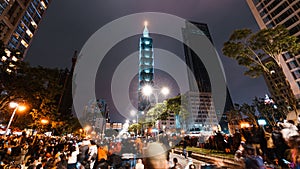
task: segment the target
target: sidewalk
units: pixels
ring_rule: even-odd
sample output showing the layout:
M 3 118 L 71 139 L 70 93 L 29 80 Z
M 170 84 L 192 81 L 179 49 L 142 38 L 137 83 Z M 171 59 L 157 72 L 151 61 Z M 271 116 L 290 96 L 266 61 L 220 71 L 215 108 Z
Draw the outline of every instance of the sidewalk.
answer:
M 190 157 L 186 158 L 184 156 L 174 153 L 170 153 L 170 161 L 173 161 L 173 157 L 174 158 L 176 157 L 178 160 L 179 164 L 181 164 L 184 168 L 191 164 L 191 163 L 195 165 L 196 165 L 196 169 L 198 169 L 202 167 L 200 166 L 208 165 L 209 165 L 209 164 L 202 161 L 197 160 Z
M 234 159 L 230 158 L 221 157 L 219 156 L 206 154 L 202 154 L 197 152 L 198 153 L 193 152 L 190 157 L 191 158 L 194 160 L 196 160 L 202 162 L 204 164 L 211 164 L 215 165 L 220 168 L 220 167 L 225 168 L 233 168 L 238 169 L 242 167 L 235 163 Z M 182 150 L 180 149 L 175 149 L 174 153 L 179 154 L 183 153 L 182 152 Z

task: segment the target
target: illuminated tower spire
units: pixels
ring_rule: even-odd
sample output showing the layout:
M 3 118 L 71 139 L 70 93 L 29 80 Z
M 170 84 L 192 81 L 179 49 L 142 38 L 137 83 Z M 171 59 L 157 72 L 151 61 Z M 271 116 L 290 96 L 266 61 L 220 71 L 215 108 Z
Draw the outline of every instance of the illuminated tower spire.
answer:
M 149 32 L 147 28 L 147 21 L 145 21 L 144 26 L 143 34 L 141 38 L 140 37 L 139 56 L 139 77 L 138 98 L 138 108 L 139 112 L 141 112 L 149 108 L 150 104 L 149 97 L 145 96 L 142 92 L 142 88 L 146 85 L 150 85 L 153 86 L 154 68 L 153 69 L 154 64 L 154 60 L 152 42 L 153 42 L 151 37 L 149 36 Z
M 145 21 L 144 24 L 143 37 L 149 37 L 149 32 L 147 27 L 148 23 L 149 22 Z

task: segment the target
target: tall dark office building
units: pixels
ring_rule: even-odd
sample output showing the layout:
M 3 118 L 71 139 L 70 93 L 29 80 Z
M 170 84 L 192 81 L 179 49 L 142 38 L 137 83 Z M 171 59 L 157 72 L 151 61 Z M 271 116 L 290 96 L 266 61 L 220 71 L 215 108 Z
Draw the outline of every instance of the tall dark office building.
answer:
M 145 21 L 145 25 L 142 37 L 140 38 L 139 51 L 139 76 L 138 97 L 138 109 L 139 113 L 143 111 L 148 108 L 149 108 L 150 104 L 150 102 L 149 97 L 143 95 L 142 90 L 142 88 L 146 85 L 154 86 L 153 85 L 154 71 L 154 64 L 153 47 L 152 45 L 153 41 L 151 37 L 149 36 L 149 32 L 147 28 L 147 24 Z
M 32 40 L 32 39 L 38 28 L 38 26 L 42 19 L 44 14 L 47 9 L 49 4 L 53 0 L 0 0 L 0 40 L 6 45 L 8 49 L 16 49 L 23 53 L 23 57 L 25 56 L 28 48 Z
M 211 94 L 212 90 L 211 88 L 211 84 L 208 73 L 203 63 L 199 57 L 186 45 L 184 45 L 185 61 L 191 71 L 190 73 L 188 70 L 188 74 L 191 92 L 195 92 L 206 93 L 205 95 Z M 207 24 L 194 22 L 186 22 L 185 28 L 182 28 L 183 38 L 185 44 L 197 43 L 197 37 L 202 36 L 206 36 L 213 44 L 209 31 Z M 225 106 L 223 112 L 215 112 L 216 115 L 220 119 L 219 123 L 223 130 L 228 130 L 225 113 L 233 108 L 232 100 L 228 88 L 227 93 Z M 198 111 L 194 113 L 194 124 L 202 123 L 202 120 L 199 120 L 198 117 L 202 117 L 204 118 L 216 116 L 215 115 L 209 115 L 210 110 L 201 110 L 199 105 Z M 191 80 L 194 75 L 196 82 L 196 84 Z M 192 24 L 199 29 L 194 29 L 191 24 Z M 201 98 L 196 99 L 201 101 Z M 205 103 L 199 103 L 202 104 L 207 104 Z M 209 104 L 211 103 L 206 103 Z

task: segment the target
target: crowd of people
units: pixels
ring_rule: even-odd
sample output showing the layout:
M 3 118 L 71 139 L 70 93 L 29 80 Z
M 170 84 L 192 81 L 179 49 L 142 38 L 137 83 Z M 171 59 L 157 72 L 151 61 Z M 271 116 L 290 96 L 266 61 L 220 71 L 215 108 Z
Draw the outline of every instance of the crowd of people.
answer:
M 232 135 L 225 134 L 220 132 L 216 132 L 205 140 L 203 135 L 198 137 L 193 136 L 187 138 L 189 145 L 214 150 L 220 150 L 226 153 L 230 153 L 235 154 L 235 161 L 245 168 L 267 168 L 265 167 L 274 168 L 294 168 L 292 169 L 300 168 L 300 143 L 299 126 L 296 126 L 293 121 L 288 121 L 284 122 L 279 122 L 275 127 L 269 126 L 257 126 L 239 129 L 236 129 Z
M 21 168 L 36 169 L 100 169 L 113 168 L 111 169 L 126 168 L 146 169 L 159 168 L 169 169 L 172 168 L 183 168 L 179 163 L 177 159 L 170 159 L 169 151 L 176 145 L 183 147 L 183 154 L 187 159 L 187 154 L 186 147 L 191 146 L 219 150 L 229 153 L 235 154 L 235 161 L 242 168 L 251 169 L 268 168 L 290 168 L 295 169 L 300 168 L 300 137 L 298 127 L 291 121 L 284 123 L 279 123 L 274 127 L 269 126 L 265 127 L 260 126 L 248 128 L 237 129 L 233 135 L 228 135 L 217 132 L 206 139 L 202 136 L 198 137 L 194 136 L 188 136 L 182 137 L 175 135 L 169 136 L 163 134 L 155 138 L 125 138 L 117 140 L 109 139 L 88 139 L 77 137 L 50 137 L 42 135 L 26 135 L 25 131 L 21 136 L 0 136 L 0 167 L 9 166 L 13 166 Z M 190 168 L 196 168 L 191 163 Z
M 40 169 L 104 169 L 109 168 L 113 169 L 126 168 L 144 169 L 161 168 L 170 168 L 175 167 L 168 153 L 170 149 L 170 140 L 166 137 L 162 137 L 158 140 L 154 140 L 153 138 L 129 138 L 117 140 L 107 139 L 88 139 L 76 137 L 51 137 L 40 135 L 28 136 L 25 132 L 20 136 L 0 136 L 0 167 L 8 166 L 17 168 Z M 173 137 L 174 145 L 182 138 Z

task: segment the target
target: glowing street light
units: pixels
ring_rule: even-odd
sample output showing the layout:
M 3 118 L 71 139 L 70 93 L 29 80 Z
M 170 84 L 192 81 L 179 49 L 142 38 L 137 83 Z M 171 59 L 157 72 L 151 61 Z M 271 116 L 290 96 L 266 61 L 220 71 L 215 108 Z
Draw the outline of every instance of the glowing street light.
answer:
M 153 90 L 152 86 L 149 85 L 145 85 L 142 89 L 142 93 L 146 96 L 150 96 L 153 92 Z
M 135 110 L 131 110 L 130 112 L 131 116 L 136 116 L 136 120 L 133 121 L 137 121 L 132 123 L 134 123 L 138 122 L 139 116 L 139 115 Z
M 165 96 L 167 96 L 170 92 L 169 88 L 165 87 L 164 86 L 161 90 L 161 93 Z
M 89 126 L 87 126 L 83 129 L 87 132 L 89 131 L 91 127 Z
M 6 136 L 11 124 L 15 114 L 17 110 L 22 111 L 23 111 L 27 108 L 23 105 L 21 105 L 15 102 L 10 102 L 9 106 L 12 108 L 14 108 L 14 110 L 11 117 L 6 129 L 4 136 Z
M 41 119 L 41 123 L 44 125 L 48 124 L 49 122 L 49 120 L 45 119 Z
M 136 115 L 136 111 L 132 110 L 131 109 L 130 113 L 133 117 L 134 116 Z
M 158 99 L 160 93 L 161 94 L 165 97 L 170 93 L 170 89 L 167 87 L 162 87 L 159 92 L 159 89 L 156 89 L 154 88 L 150 85 L 147 84 L 143 86 L 142 89 L 142 94 L 145 96 L 150 97 L 152 94 L 155 98 L 155 103 L 158 103 Z M 156 90 L 156 92 L 153 91 Z

